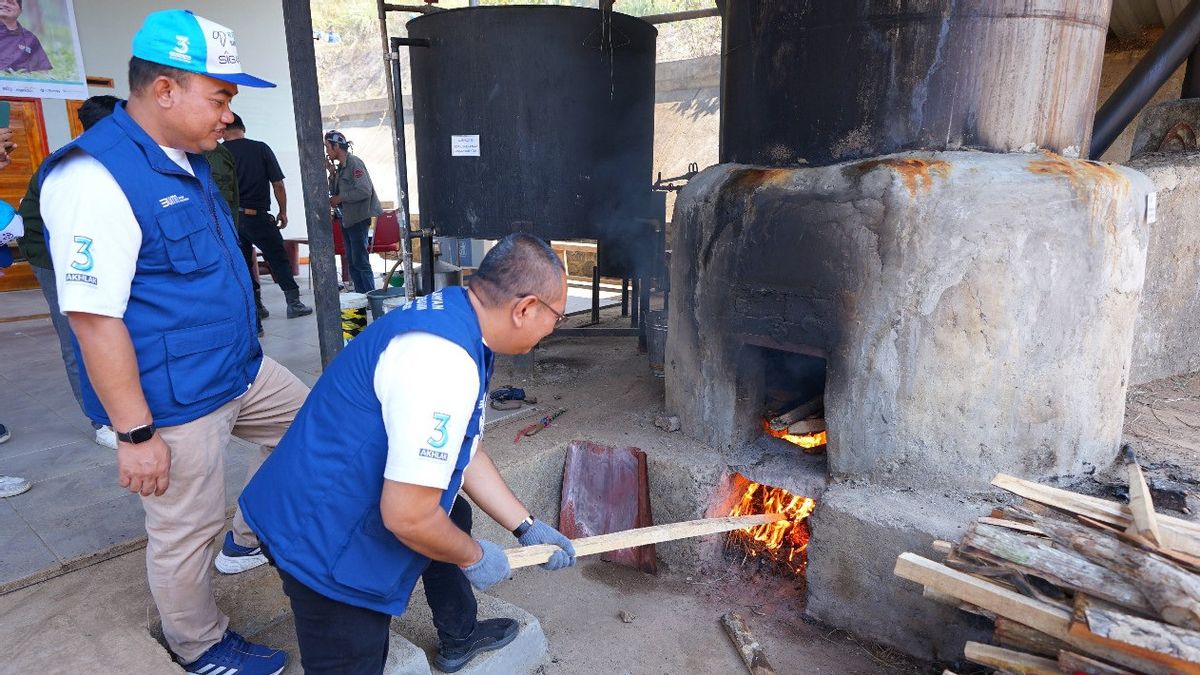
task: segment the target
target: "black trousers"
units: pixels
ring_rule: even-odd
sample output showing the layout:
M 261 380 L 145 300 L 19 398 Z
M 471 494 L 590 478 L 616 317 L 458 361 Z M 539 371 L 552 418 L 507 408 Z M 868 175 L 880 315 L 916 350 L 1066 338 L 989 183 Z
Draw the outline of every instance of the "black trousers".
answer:
M 333 600 L 315 592 L 282 570 L 278 570 L 292 608 L 303 668 L 306 675 L 378 675 L 383 672 L 389 645 L 391 616 Z M 457 646 L 467 641 L 476 626 L 477 605 L 473 590 L 462 571 L 455 565 L 436 561 L 431 563 L 422 576 L 427 601 L 443 648 Z M 472 526 L 472 511 L 465 498 L 459 497 L 450 514 L 452 522 L 469 534 Z
M 260 210 L 254 217 L 243 213 L 238 214 L 239 243 L 248 268 L 251 274 L 253 286 L 257 293 L 260 286 L 258 277 L 254 273 L 254 258 L 253 247 L 257 247 L 263 254 L 265 260 L 269 266 L 272 278 L 284 292 L 298 289 L 298 285 L 291 273 L 291 265 L 285 250 L 281 233 L 265 210 Z

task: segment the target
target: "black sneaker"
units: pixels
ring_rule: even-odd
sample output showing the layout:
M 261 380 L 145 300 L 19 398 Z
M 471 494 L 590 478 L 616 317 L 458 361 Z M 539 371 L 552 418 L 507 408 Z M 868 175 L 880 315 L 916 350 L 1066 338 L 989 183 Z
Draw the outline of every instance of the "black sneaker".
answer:
M 462 645 L 449 648 L 441 648 L 433 660 L 433 665 L 439 670 L 446 673 L 453 673 L 462 669 L 478 654 L 499 649 L 512 642 L 518 634 L 520 628 L 514 619 L 499 618 L 479 621 L 474 632 Z

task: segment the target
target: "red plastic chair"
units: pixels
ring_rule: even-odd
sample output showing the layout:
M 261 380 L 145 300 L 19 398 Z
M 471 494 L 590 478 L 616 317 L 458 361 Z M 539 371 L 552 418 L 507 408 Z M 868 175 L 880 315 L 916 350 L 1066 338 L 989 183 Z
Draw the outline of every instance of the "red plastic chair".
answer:
M 376 218 L 374 231 L 369 242 L 369 253 L 395 252 L 400 250 L 400 231 L 397 210 L 386 210 Z M 333 222 L 333 241 L 335 254 L 341 258 L 342 281 L 349 281 L 348 267 L 345 262 L 345 249 L 340 219 L 334 218 Z

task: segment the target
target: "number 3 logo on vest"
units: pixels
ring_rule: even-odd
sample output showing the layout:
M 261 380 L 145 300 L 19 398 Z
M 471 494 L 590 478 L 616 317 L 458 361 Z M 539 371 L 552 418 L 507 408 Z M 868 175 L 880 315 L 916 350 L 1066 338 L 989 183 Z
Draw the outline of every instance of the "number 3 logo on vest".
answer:
M 435 434 L 426 441 L 434 448 L 443 448 L 448 440 L 448 433 L 446 428 L 451 416 L 443 413 L 434 413 L 433 418 L 437 421 L 434 430 Z
M 75 236 L 73 241 L 79 245 L 74 258 L 70 265 L 74 269 L 83 272 L 91 271 L 94 265 L 94 261 L 93 256 L 90 250 L 93 241 L 90 237 Z

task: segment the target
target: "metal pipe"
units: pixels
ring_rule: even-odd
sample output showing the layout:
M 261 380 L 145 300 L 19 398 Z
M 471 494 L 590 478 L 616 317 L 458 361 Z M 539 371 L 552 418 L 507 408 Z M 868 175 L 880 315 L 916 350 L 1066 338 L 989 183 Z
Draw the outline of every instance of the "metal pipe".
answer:
M 433 242 L 433 230 L 422 228 L 422 235 L 420 241 L 420 247 L 422 263 L 422 279 L 423 295 L 427 295 L 432 293 L 436 290 L 435 285 L 435 278 L 436 264 Z
M 408 12 L 424 14 L 440 11 L 439 8 L 435 8 L 427 5 L 399 5 L 380 2 L 379 5 L 382 12 Z
M 1200 98 L 1200 43 L 1193 50 L 1189 56 L 1187 62 L 1184 79 L 1182 84 L 1180 98 Z
M 662 24 L 695 19 L 719 16 L 719 9 L 715 7 L 707 9 L 692 10 L 644 16 L 640 17 L 643 21 L 652 24 Z
M 1096 114 L 1089 153 L 1089 157 L 1095 159 L 1104 153 L 1158 90 L 1193 51 L 1200 39 L 1200 0 L 1192 0 L 1167 28 L 1162 35 L 1116 89 Z
M 329 186 L 325 169 L 326 162 L 322 141 L 323 136 L 314 48 L 312 37 L 312 18 L 308 0 L 282 0 L 283 12 L 296 128 L 305 221 L 308 233 L 309 263 L 314 289 L 318 336 L 322 366 L 327 366 L 343 347 L 337 279 L 329 202 Z
M 597 324 L 600 320 L 600 271 L 598 266 L 593 266 L 592 284 L 591 324 Z
M 400 236 L 400 242 L 406 300 L 412 301 L 415 296 L 415 284 L 411 243 L 411 218 L 409 200 L 408 168 L 403 103 L 402 71 L 400 61 L 401 38 L 391 38 L 387 43 L 391 77 L 387 83 L 387 95 L 393 111 L 393 139 L 397 178 L 397 198 L 399 206 L 399 225 L 408 236 Z M 379 2 L 381 29 L 386 40 L 386 23 L 385 4 Z

